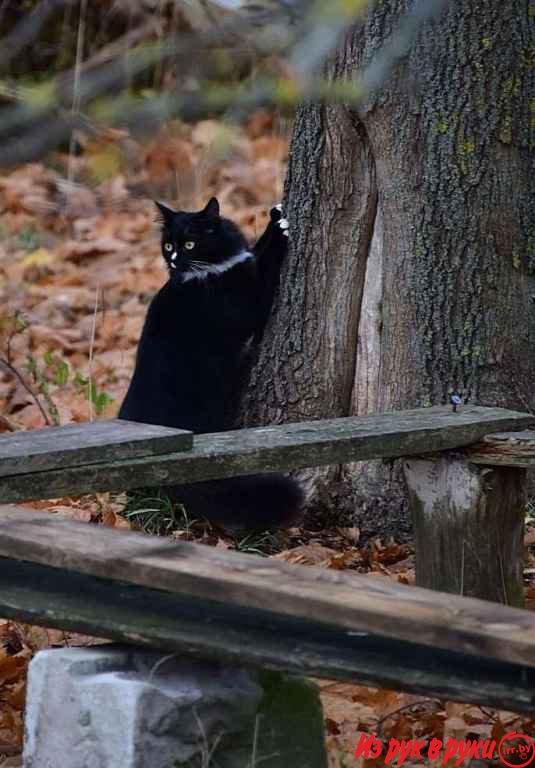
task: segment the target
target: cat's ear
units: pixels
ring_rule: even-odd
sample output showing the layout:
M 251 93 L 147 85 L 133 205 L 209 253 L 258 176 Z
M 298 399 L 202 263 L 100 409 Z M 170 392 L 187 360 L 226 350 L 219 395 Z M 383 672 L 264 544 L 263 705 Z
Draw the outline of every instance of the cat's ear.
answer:
M 168 225 L 176 214 L 176 212 L 158 201 L 153 201 L 158 209 L 160 214 L 159 218 L 164 225 Z
M 217 198 L 212 197 L 208 202 L 202 212 L 206 215 L 212 217 L 218 217 L 220 214 L 220 207 Z

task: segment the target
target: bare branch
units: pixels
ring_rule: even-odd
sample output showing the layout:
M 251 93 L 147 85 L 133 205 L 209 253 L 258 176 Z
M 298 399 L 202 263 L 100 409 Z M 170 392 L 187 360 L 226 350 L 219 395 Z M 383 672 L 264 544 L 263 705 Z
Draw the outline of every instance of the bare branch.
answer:
M 6 67 L 22 48 L 32 43 L 38 36 L 42 27 L 49 17 L 59 8 L 71 0 L 43 0 L 31 13 L 23 17 L 23 18 L 8 37 L 2 41 L 0 48 L 0 68 Z
M 52 423 L 48 415 L 44 409 L 39 399 L 37 394 L 30 384 L 26 380 L 17 368 L 6 360 L 5 358 L 0 357 L 0 366 L 17 380 L 33 399 L 39 410 L 47 426 L 52 426 Z
M 257 77 L 254 81 L 229 86 L 200 81 L 198 90 L 177 89 L 145 100 L 132 95 L 125 88 L 129 78 L 171 58 L 186 63 L 199 51 L 199 46 L 225 42 L 235 45 L 241 34 L 247 37 L 254 25 L 246 14 L 234 15 L 199 35 L 176 37 L 142 46 L 123 57 L 124 46 L 120 46 L 116 57 L 108 63 L 102 57 L 84 65 L 87 69 L 77 82 L 74 70 L 49 82 L 36 99 L 25 98 L 21 88 L 18 103 L 3 110 L 0 126 L 0 165 L 10 165 L 39 158 L 68 139 L 73 130 L 98 131 L 100 125 L 134 126 L 139 130 L 148 130 L 171 118 L 191 120 L 231 111 L 234 119 L 260 107 L 281 106 L 294 107 L 303 101 L 342 102 L 355 107 L 372 91 L 384 83 L 397 62 L 406 55 L 425 22 L 438 16 L 446 5 L 448 0 L 417 0 L 400 22 L 399 26 L 355 82 L 329 81 L 318 77 L 318 70 L 339 40 L 341 35 L 367 8 L 369 0 L 334 0 L 330 3 L 314 0 L 301 26 L 293 30 L 294 42 L 287 64 L 287 77 Z M 71 109 L 75 81 L 78 111 L 74 114 Z M 122 95 L 104 100 L 101 96 L 123 89 Z M 278 5 L 285 7 L 289 0 L 275 0 Z

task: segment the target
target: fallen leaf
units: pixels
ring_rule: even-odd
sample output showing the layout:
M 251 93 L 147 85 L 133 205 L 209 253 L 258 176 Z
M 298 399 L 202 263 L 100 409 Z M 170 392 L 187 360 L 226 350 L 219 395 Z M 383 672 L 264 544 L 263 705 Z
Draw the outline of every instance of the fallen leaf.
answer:
M 27 667 L 27 661 L 25 658 L 18 656 L 8 656 L 5 651 L 0 650 L 0 684 L 3 684 L 7 682 L 13 682 L 19 678 L 21 673 Z
M 22 259 L 22 264 L 25 268 L 32 267 L 38 267 L 45 266 L 52 263 L 55 259 L 57 255 L 44 248 L 38 248 L 30 253 Z
M 275 559 L 282 560 L 287 562 L 296 564 L 317 565 L 321 563 L 327 562 L 332 558 L 340 555 L 336 550 L 328 548 L 318 544 L 307 544 L 293 549 L 282 552 L 275 556 Z
M 91 513 L 89 510 L 75 506 L 55 506 L 50 508 L 58 519 L 68 519 L 80 522 L 88 523 L 91 522 Z
M 341 536 L 354 544 L 357 544 L 360 538 L 360 528 L 356 527 L 339 528 L 335 529 L 340 533 Z
M 127 246 L 124 242 L 116 238 L 110 237 L 102 237 L 88 241 L 79 241 L 69 240 L 62 244 L 59 249 L 59 258 L 69 260 L 77 264 L 81 263 L 86 259 L 95 257 L 103 254 L 112 253 L 124 250 Z

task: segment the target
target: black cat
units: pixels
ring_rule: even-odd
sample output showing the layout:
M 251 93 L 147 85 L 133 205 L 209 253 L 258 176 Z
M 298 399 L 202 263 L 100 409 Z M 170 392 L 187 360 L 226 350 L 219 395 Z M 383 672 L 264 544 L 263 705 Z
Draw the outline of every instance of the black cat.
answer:
M 278 207 L 271 210 L 268 228 L 251 251 L 237 225 L 220 216 L 218 201 L 213 197 L 201 212 L 177 212 L 157 203 L 162 217 L 162 252 L 169 271 L 169 279 L 151 302 L 139 344 L 135 370 L 129 389 L 119 412 L 119 418 L 187 429 L 196 433 L 215 432 L 231 428 L 235 414 L 229 406 L 240 384 L 240 371 L 245 347 L 251 338 L 260 336 L 270 311 L 282 261 L 287 249 L 287 223 Z M 278 475 L 265 475 L 198 483 L 164 489 L 170 497 L 183 503 L 189 514 L 234 528 L 258 528 L 288 526 L 297 519 L 302 502 L 302 491 L 294 481 Z

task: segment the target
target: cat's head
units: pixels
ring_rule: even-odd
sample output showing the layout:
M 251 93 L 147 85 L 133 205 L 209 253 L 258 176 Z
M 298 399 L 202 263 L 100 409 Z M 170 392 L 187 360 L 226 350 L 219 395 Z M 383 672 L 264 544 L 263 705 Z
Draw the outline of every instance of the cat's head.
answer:
M 182 279 L 186 276 L 202 275 L 218 265 L 222 265 L 230 259 L 247 250 L 247 242 L 237 226 L 227 219 L 221 217 L 218 200 L 212 197 L 201 211 L 195 212 L 175 211 L 158 202 L 156 204 L 161 215 L 162 229 L 162 254 L 170 273 L 171 278 Z

